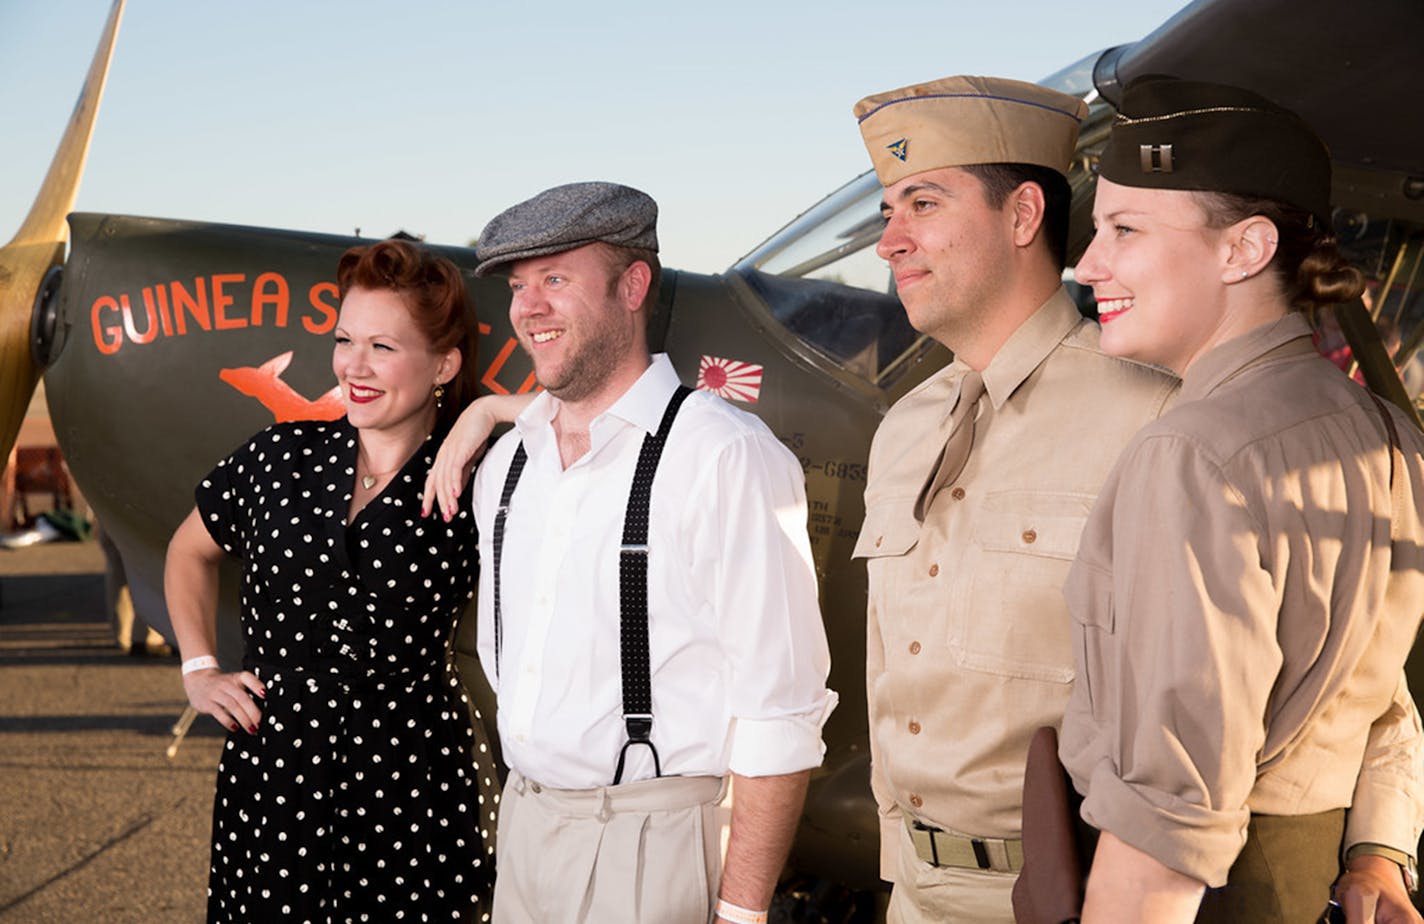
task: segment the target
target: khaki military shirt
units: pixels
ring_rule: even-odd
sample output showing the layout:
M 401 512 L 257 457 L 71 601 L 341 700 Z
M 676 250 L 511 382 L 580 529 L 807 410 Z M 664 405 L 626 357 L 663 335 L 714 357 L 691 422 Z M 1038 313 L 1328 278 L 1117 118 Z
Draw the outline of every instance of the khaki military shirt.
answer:
M 1424 436 L 1394 412 L 1404 452 L 1396 457 L 1398 497 L 1391 497 L 1390 453 L 1380 412 L 1367 393 L 1314 353 L 1305 320 L 1293 315 L 1209 351 L 1188 370 L 1177 406 L 1135 438 L 1107 483 L 1090 520 L 1065 592 L 1073 618 L 1079 674 L 1063 725 L 1060 754 L 1082 794 L 1084 818 L 1177 870 L 1213 886 L 1222 885 L 1244 842 L 1250 813 L 1298 815 L 1352 806 L 1345 844 L 1368 839 L 1413 853 L 1420 832 L 1420 727 L 1401 670 L 1424 613 L 1424 527 L 1419 506 L 1424 500 Z
M 982 373 L 986 388 L 969 460 L 957 480 L 936 496 L 921 525 L 912 510 L 948 435 L 948 417 L 968 368 L 958 360 L 894 404 L 872 442 L 864 524 L 854 555 L 869 560 L 867 677 L 873 785 L 881 815 L 882 877 L 893 880 L 902 812 L 954 831 L 984 837 L 1019 837 L 1023 770 L 1029 739 L 1038 726 L 1059 724 L 1074 672 L 1062 587 L 1088 513 L 1110 466 L 1133 433 L 1159 414 L 1176 380 L 1145 367 L 1108 357 L 1097 348 L 1098 327 L 1082 319 L 1065 291 L 1059 290 L 1007 342 Z

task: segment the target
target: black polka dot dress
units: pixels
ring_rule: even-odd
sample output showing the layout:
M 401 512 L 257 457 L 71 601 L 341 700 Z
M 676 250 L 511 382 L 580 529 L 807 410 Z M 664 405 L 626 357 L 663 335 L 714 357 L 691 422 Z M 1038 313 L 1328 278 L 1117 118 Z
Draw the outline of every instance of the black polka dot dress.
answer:
M 267 690 L 257 734 L 230 732 L 222 754 L 214 806 L 208 916 L 210 922 L 487 921 L 493 880 L 496 783 L 484 730 L 471 723 L 471 710 L 452 664 L 453 627 L 473 594 L 477 568 L 475 525 L 467 507 L 451 522 L 420 516 L 420 493 L 439 441 L 428 441 L 348 527 L 345 523 L 355 478 L 356 430 L 344 420 L 279 424 L 264 431 L 213 470 L 195 492 L 202 519 L 219 546 L 242 559 L 241 605 L 246 668 L 258 674 Z

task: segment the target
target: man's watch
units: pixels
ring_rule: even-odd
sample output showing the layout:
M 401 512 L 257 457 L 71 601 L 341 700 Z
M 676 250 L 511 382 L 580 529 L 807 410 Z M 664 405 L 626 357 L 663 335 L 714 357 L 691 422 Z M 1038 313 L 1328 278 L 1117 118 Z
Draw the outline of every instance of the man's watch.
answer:
M 1380 856 L 1397 864 L 1400 868 L 1407 889 L 1410 894 L 1417 893 L 1419 886 L 1418 868 L 1416 858 L 1408 853 L 1380 844 L 1370 843 L 1361 843 L 1351 846 L 1347 851 L 1345 857 L 1346 863 L 1358 856 L 1367 855 Z

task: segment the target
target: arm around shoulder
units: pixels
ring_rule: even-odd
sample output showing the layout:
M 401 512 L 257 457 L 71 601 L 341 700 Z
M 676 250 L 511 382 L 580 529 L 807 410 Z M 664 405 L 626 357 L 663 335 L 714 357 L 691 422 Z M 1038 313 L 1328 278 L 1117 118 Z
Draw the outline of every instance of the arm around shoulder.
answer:
M 483 453 L 493 429 L 501 423 L 512 423 L 535 398 L 533 393 L 504 395 L 484 395 L 465 408 L 438 450 L 436 460 L 427 476 L 422 497 L 422 515 L 427 516 L 437 507 L 447 521 L 454 516 L 459 498 L 474 466 Z

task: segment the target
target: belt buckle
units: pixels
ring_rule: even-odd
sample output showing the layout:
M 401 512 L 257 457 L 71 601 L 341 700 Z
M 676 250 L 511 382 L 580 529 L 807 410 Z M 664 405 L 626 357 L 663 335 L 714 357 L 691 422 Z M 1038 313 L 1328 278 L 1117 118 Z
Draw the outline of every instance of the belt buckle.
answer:
M 935 834 L 943 830 L 929 825 L 916 818 L 912 820 L 912 827 L 927 834 L 930 846 L 931 854 L 930 862 L 933 867 L 940 869 L 941 865 L 939 861 L 938 850 Z
M 912 825 L 914 829 L 925 833 L 928 837 L 931 855 L 929 859 L 930 864 L 936 868 L 943 868 L 954 865 L 950 863 L 941 863 L 936 834 L 949 834 L 942 829 L 929 825 L 918 819 L 912 819 Z M 963 837 L 964 840 L 968 840 L 974 856 L 976 866 L 981 870 L 993 870 L 993 863 L 988 852 L 986 840 L 976 837 Z
M 976 861 L 980 870 L 988 870 L 992 868 L 992 864 L 989 857 L 985 841 L 977 837 L 969 839 Z

